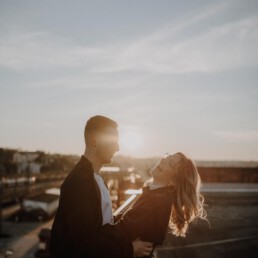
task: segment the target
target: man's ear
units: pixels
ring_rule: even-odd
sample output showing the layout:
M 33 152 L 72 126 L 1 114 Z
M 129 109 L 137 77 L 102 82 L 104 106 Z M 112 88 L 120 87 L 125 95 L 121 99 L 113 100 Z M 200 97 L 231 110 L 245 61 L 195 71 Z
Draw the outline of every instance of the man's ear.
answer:
M 95 134 L 93 133 L 92 132 L 89 136 L 89 140 L 90 144 L 92 147 L 96 147 L 97 145 L 97 138 Z

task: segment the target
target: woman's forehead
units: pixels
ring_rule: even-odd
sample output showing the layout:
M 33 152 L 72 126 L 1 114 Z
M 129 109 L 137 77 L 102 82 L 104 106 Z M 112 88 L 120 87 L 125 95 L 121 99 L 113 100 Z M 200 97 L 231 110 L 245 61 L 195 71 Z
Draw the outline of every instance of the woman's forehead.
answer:
M 178 153 L 174 153 L 176 154 L 169 155 L 164 158 L 168 161 L 168 162 L 173 164 L 174 165 L 175 165 L 180 161 L 181 157 L 182 156 Z

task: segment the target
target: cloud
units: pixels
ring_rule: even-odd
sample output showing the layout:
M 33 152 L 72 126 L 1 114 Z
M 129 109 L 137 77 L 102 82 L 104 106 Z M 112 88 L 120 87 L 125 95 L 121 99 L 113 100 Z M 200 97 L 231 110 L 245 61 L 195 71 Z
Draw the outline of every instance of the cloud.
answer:
M 197 24 L 201 19 L 191 19 L 192 21 L 181 26 L 173 25 L 160 33 L 155 34 L 141 41 L 136 42 L 124 50 L 115 66 L 107 67 L 106 71 L 117 71 L 125 69 L 133 69 L 158 73 L 174 73 L 178 74 L 192 72 L 214 72 L 249 65 L 258 65 L 258 53 L 255 48 L 258 44 L 258 17 L 254 16 L 232 22 L 228 22 L 210 28 L 208 25 L 205 30 L 198 31 L 194 34 L 186 35 L 182 35 L 184 30 L 188 31 Z M 209 24 L 209 19 L 204 15 L 202 22 Z
M 220 138 L 232 141 L 243 142 L 258 142 L 258 130 L 235 130 L 231 131 L 220 131 L 214 132 L 214 135 L 219 136 Z
M 99 76 L 99 74 L 129 72 L 167 74 L 173 73 L 178 74 L 194 72 L 215 72 L 242 66 L 258 64 L 258 54 L 256 50 L 258 43 L 258 16 L 240 17 L 233 20 L 227 19 L 231 11 L 232 1 L 221 3 L 193 13 L 186 18 L 175 23 L 163 27 L 149 35 L 144 35 L 140 38 L 111 45 L 102 44 L 95 47 L 90 47 L 86 45 L 79 45 L 70 40 L 61 38 L 48 32 L 41 31 L 35 32 L 27 32 L 20 29 L 14 33 L 0 37 L 0 66 L 15 70 L 28 70 L 35 71 L 57 69 L 81 70 L 85 75 Z M 42 82 L 40 86 L 49 84 L 55 86 L 63 83 L 63 78 Z
M 30 32 L 19 31 L 16 33 L 11 33 L 7 36 L 0 39 L 0 66 L 2 66 L 10 69 L 26 71 L 27 70 L 39 70 L 45 68 L 51 69 L 53 68 L 77 68 L 83 66 L 94 66 L 94 63 L 99 62 L 104 62 L 106 57 L 103 49 L 98 48 L 77 46 L 65 39 L 57 37 L 47 32 L 42 31 Z

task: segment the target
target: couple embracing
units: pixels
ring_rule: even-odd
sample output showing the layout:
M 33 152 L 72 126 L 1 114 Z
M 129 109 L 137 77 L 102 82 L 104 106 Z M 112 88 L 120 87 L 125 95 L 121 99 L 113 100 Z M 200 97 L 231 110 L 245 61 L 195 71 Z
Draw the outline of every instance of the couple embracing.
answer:
M 110 118 L 103 116 L 94 116 L 87 121 L 84 132 L 86 148 L 84 153 L 61 185 L 61 191 L 58 209 L 51 230 L 50 253 L 51 258 L 118 258 L 153 257 L 154 248 L 162 244 L 168 231 L 177 236 L 184 236 L 190 223 L 198 218 L 205 218 L 205 213 L 203 206 L 203 198 L 200 192 L 201 179 L 193 161 L 180 152 L 165 156 L 149 171 L 152 176 L 142 187 L 142 193 L 125 212 L 115 217 L 112 213 L 112 205 L 108 189 L 100 174 L 100 170 L 103 165 L 110 163 L 113 156 L 119 149 L 119 143 L 118 124 Z

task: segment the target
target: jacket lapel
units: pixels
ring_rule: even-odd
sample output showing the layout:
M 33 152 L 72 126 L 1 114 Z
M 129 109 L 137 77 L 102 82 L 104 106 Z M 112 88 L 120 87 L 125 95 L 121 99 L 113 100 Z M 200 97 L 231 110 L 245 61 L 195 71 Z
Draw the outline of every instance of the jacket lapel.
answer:
M 101 204 L 101 193 L 98 185 L 94 177 L 94 172 L 92 164 L 84 155 L 82 155 L 80 161 L 83 167 L 83 169 L 82 173 L 84 173 L 84 177 L 85 176 L 89 179 L 90 183 L 92 183 L 93 184 L 95 189 L 96 189 L 96 193 L 98 201 L 99 211 L 101 215 L 101 222 L 100 226 L 102 225 L 103 219 Z

